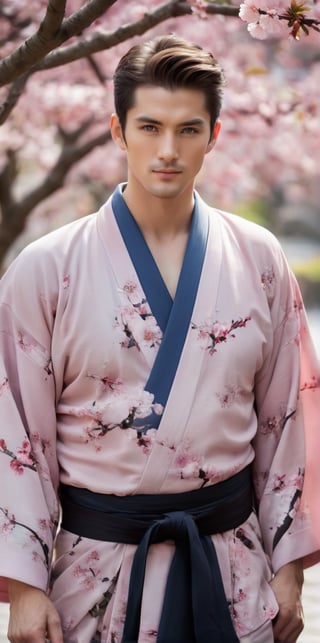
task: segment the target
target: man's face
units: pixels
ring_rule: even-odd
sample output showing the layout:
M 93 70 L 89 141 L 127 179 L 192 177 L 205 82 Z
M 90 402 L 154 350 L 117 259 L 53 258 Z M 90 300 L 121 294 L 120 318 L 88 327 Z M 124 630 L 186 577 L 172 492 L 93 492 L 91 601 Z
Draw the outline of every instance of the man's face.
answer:
M 210 138 L 210 115 L 205 106 L 205 96 L 201 91 L 189 89 L 180 89 L 170 90 L 155 86 L 146 86 L 136 89 L 134 106 L 128 111 L 124 138 L 116 116 L 111 122 L 113 136 L 120 148 L 126 151 L 128 164 L 128 183 L 131 189 L 136 189 L 140 194 L 145 191 L 150 195 L 161 198 L 175 198 L 189 188 L 193 189 L 194 180 L 202 165 L 205 156 L 212 148 L 220 127 L 219 122 Z

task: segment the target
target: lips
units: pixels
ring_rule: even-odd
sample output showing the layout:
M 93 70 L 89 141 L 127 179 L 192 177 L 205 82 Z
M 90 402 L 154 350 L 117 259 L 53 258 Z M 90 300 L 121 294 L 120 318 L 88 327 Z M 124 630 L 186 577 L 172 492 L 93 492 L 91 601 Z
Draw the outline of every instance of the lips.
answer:
M 159 169 L 153 170 L 154 173 L 161 174 L 166 174 L 170 175 L 175 174 L 180 174 L 181 172 L 180 170 L 174 169 L 169 169 L 165 168 L 167 169 Z

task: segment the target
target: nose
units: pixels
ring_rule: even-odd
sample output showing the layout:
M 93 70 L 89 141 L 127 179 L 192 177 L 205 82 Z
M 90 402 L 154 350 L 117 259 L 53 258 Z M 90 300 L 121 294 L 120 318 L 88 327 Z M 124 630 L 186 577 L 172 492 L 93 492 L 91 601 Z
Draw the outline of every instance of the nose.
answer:
M 178 153 L 177 142 L 175 137 L 173 133 L 169 132 L 164 133 L 160 140 L 159 147 L 158 155 L 160 159 L 166 162 L 169 162 L 178 158 Z

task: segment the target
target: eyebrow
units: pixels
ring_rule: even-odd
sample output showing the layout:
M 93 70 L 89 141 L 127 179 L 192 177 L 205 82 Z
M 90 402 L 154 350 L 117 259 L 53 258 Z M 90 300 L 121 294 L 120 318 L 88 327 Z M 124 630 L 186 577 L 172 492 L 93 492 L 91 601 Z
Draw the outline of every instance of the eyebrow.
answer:
M 177 124 L 179 125 L 177 126 L 183 127 L 199 125 L 204 125 L 205 122 L 203 118 L 197 117 L 196 118 L 190 119 Z M 154 119 L 146 115 L 140 115 L 142 116 L 137 116 L 135 120 L 138 122 L 142 122 L 156 125 L 160 125 L 163 123 L 162 122 L 156 119 Z

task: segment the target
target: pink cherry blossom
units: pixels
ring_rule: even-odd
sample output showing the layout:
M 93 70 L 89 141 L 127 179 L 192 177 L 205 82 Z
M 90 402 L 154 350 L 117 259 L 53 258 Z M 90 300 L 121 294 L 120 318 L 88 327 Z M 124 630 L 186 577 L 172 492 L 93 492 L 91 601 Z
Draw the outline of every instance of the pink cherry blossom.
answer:
M 259 17 L 260 15 L 257 6 L 254 4 L 250 4 L 245 2 L 240 5 L 239 13 L 239 17 L 244 21 L 248 23 L 254 23 L 259 21 Z
M 284 37 L 289 35 L 288 27 L 287 23 L 283 20 L 281 20 L 277 14 L 275 10 L 264 15 L 261 15 L 259 21 L 262 28 L 267 32 L 268 36 L 279 36 Z
M 17 459 L 12 459 L 10 462 L 10 467 L 16 474 L 21 475 L 24 473 L 24 467 L 22 463 Z

